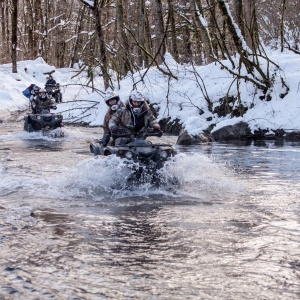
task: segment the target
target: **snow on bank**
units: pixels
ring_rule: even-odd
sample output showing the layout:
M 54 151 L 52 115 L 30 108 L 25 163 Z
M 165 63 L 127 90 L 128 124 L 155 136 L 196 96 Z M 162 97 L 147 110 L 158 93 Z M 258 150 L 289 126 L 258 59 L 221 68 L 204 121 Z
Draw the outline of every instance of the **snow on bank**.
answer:
M 299 112 L 300 106 L 300 56 L 293 53 L 286 53 L 272 52 L 268 57 L 279 65 L 279 70 L 274 65 L 269 69 L 274 76 L 274 85 L 270 91 L 271 101 L 261 101 L 262 92 L 258 90 L 249 82 L 240 82 L 239 90 L 242 104 L 249 108 L 243 117 L 236 118 L 224 117 L 219 117 L 208 110 L 207 99 L 213 103 L 213 109 L 220 104 L 219 99 L 227 95 L 236 96 L 238 92 L 236 83 L 232 75 L 215 63 L 203 66 L 178 65 L 168 52 L 165 57 L 168 68 L 164 65 L 160 66 L 166 71 L 171 71 L 173 78 L 166 77 L 155 67 L 129 75 L 120 82 L 120 89 L 115 82 L 115 89 L 120 95 L 121 101 L 126 101 L 134 85 L 143 92 L 148 100 L 159 108 L 158 119 L 169 117 L 174 120 L 178 117 L 190 134 L 198 134 L 212 124 L 216 124 L 215 130 L 227 125 L 233 125 L 241 121 L 247 122 L 252 130 L 261 129 L 269 129 L 300 130 L 300 116 Z M 42 88 L 46 81 L 47 73 L 54 71 L 54 79 L 61 84 L 64 103 L 59 105 L 58 111 L 63 112 L 65 119 L 76 118 L 88 123 L 93 126 L 101 126 L 107 108 L 103 100 L 104 91 L 102 78 L 96 75 L 94 85 L 98 90 L 94 93 L 91 88 L 84 87 L 88 81 L 84 73 L 74 78 L 76 70 L 68 68 L 58 69 L 52 66 L 47 65 L 41 57 L 33 61 L 23 61 L 18 63 L 18 74 L 11 74 L 11 64 L 0 65 L 0 111 L 12 112 L 18 110 L 25 110 L 28 104 L 28 99 L 22 95 L 22 91 L 33 82 Z M 289 90 L 288 94 L 283 99 L 280 95 L 286 93 L 286 87 L 282 83 L 281 76 Z M 224 61 L 225 66 L 230 67 L 229 61 Z M 74 100 L 86 100 L 77 102 L 71 102 Z

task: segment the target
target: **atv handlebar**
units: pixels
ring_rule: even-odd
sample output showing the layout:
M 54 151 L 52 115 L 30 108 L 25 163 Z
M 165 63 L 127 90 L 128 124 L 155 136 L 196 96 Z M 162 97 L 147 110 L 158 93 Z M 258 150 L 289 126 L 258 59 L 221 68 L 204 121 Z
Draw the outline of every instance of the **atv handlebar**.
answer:
M 126 129 L 126 131 L 121 129 L 119 132 L 112 133 L 112 137 L 115 139 L 120 138 L 130 138 L 134 137 L 138 138 L 142 138 L 144 139 L 150 136 L 152 136 L 161 137 L 163 134 L 163 132 L 159 130 L 160 131 L 156 131 L 151 128 L 145 131 L 141 131 L 136 133 L 129 133 Z
M 149 129 L 145 132 L 144 137 L 153 136 L 160 137 L 164 134 L 163 133 L 161 130 L 155 130 L 151 128 L 152 129 Z

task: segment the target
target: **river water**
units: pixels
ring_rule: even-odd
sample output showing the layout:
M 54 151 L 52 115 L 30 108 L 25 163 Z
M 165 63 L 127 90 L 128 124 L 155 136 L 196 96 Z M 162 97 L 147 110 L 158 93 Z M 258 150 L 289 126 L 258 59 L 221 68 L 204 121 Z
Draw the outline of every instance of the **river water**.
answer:
M 163 182 L 159 187 L 146 184 L 129 188 L 124 184 L 128 172 L 121 160 L 114 157 L 94 158 L 89 151 L 89 143 L 101 135 L 101 128 L 67 127 L 63 129 L 65 136 L 61 138 L 49 138 L 37 133 L 27 133 L 22 130 L 23 122 L 0 123 L 0 295 L 0 299 L 197 299 L 300 299 L 300 143 L 261 142 L 200 145 L 189 147 L 177 147 L 178 154 L 160 173 Z M 161 142 L 175 144 L 177 136 L 162 136 Z

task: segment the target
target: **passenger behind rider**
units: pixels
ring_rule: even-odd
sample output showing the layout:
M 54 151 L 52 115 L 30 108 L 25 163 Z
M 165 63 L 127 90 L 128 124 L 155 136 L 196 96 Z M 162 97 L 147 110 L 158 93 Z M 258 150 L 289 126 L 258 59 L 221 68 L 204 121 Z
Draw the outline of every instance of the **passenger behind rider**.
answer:
M 31 92 L 31 95 L 29 99 L 29 105 L 31 109 L 33 114 L 37 113 L 36 112 L 34 108 L 33 107 L 34 98 L 35 100 L 38 96 L 40 88 L 38 86 L 34 86 L 34 87 Z
M 104 118 L 103 125 L 104 134 L 101 140 L 102 141 L 102 145 L 106 147 L 109 143 L 111 138 L 111 133 L 109 129 L 109 121 L 114 113 L 120 108 L 125 106 L 124 105 L 123 103 L 120 99 L 118 93 L 117 93 L 113 91 L 108 91 L 105 96 L 104 100 L 109 108 L 108 109 Z M 113 140 L 112 140 L 110 144 L 111 144 Z
M 125 104 L 125 107 L 120 109 L 113 115 L 109 121 L 109 128 L 113 134 L 119 132 L 120 128 L 128 129 L 130 133 L 134 135 L 147 128 L 153 128 L 154 131 L 161 133 L 160 126 L 158 122 L 151 111 L 144 97 L 141 92 L 135 90 L 130 94 L 129 99 Z
M 41 88 L 43 89 L 40 89 L 37 97 L 33 99 L 33 103 L 32 104 L 33 108 L 37 114 L 42 113 L 40 112 L 44 109 L 50 110 L 51 109 L 56 109 L 55 102 L 52 97 L 49 97 L 46 90 L 46 89 Z

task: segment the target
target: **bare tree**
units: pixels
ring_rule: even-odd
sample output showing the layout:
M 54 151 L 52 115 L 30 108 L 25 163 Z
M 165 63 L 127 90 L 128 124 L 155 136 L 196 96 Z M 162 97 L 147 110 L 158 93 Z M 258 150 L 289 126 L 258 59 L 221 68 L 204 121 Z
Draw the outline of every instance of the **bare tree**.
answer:
M 18 15 L 18 0 L 12 0 L 12 7 L 11 22 L 12 24 L 11 29 L 12 27 L 11 34 L 12 32 L 11 39 L 11 50 L 12 68 L 12 73 L 17 73 L 17 52 L 18 40 L 17 35 Z
M 84 0 L 80 0 L 80 1 L 89 6 L 93 13 L 95 21 L 95 26 L 99 40 L 100 46 L 100 53 L 99 53 L 101 63 L 100 67 L 102 71 L 102 73 L 104 84 L 105 89 L 112 85 L 111 84 L 110 77 L 108 72 L 108 68 L 106 50 L 104 35 L 101 20 L 100 5 L 98 0 L 94 0 L 94 4 L 90 5 L 86 2 Z
M 127 73 L 131 68 L 131 66 L 129 56 L 129 45 L 128 38 L 125 31 L 125 24 L 123 6 L 123 1 L 121 0 L 116 0 L 116 16 L 117 32 L 117 36 L 119 37 L 120 59 L 121 57 L 120 68 L 119 73 L 122 75 L 126 75 Z
M 241 35 L 242 34 L 244 38 L 245 37 L 245 33 L 244 24 L 245 20 L 244 15 L 244 0 L 234 0 L 235 12 L 236 17 L 237 21 L 237 25 L 238 25 L 241 31 Z
M 281 52 L 283 52 L 284 48 L 284 22 L 286 7 L 286 0 L 282 0 L 281 16 L 280 29 L 280 40 Z
M 82 5 L 83 6 L 79 9 L 75 24 L 74 35 L 70 40 L 74 40 L 73 46 L 71 46 L 70 55 L 70 66 L 73 67 L 75 63 L 77 63 L 78 62 L 80 57 L 79 56 L 78 52 L 80 47 L 83 42 L 82 33 L 81 33 L 84 27 L 84 19 L 86 15 L 86 7 L 88 6 Z
M 160 63 L 163 61 L 163 57 L 166 51 L 165 40 L 165 33 L 163 17 L 162 5 L 162 1 L 160 0 L 153 0 L 152 3 L 153 8 L 153 12 L 154 28 L 155 28 L 154 33 L 154 41 L 153 48 L 155 55 L 155 57 L 157 53 L 157 62 Z
M 172 47 L 171 48 L 171 52 L 173 55 L 175 60 L 178 61 L 179 61 L 179 56 L 177 42 L 177 33 L 175 19 L 174 0 L 168 0 L 168 5 L 169 11 L 168 9 L 169 17 L 169 29 L 171 37 L 171 43 Z

